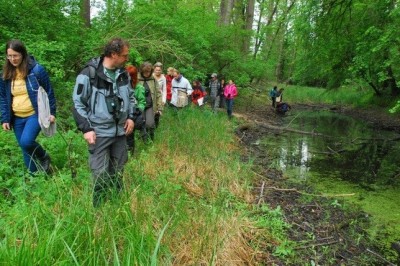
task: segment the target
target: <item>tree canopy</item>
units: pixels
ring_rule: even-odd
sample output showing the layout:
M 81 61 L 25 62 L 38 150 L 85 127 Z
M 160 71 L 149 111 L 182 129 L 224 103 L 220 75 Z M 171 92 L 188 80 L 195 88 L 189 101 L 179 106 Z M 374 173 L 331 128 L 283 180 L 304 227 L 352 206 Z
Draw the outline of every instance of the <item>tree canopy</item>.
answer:
M 345 84 L 350 84 L 370 89 L 377 95 L 388 94 L 397 95 L 399 91 L 398 81 L 400 70 L 398 54 L 400 12 L 398 2 L 394 0 L 326 0 L 322 1 L 288 0 L 143 0 L 128 1 L 118 0 L 92 1 L 92 7 L 89 0 L 66 0 L 60 1 L 38 0 L 5 0 L 0 3 L 0 38 L 3 43 L 12 38 L 18 38 L 25 42 L 30 52 L 35 55 L 58 81 L 71 79 L 88 59 L 101 53 L 100 49 L 109 37 L 119 36 L 128 39 L 132 45 L 131 58 L 135 65 L 146 60 L 153 62 L 160 61 L 166 66 L 178 67 L 190 78 L 204 78 L 207 73 L 215 72 L 234 78 L 239 85 L 265 81 L 274 82 L 288 82 L 303 85 L 336 88 Z M 90 16 L 90 10 L 94 10 L 94 4 L 99 12 L 94 16 Z

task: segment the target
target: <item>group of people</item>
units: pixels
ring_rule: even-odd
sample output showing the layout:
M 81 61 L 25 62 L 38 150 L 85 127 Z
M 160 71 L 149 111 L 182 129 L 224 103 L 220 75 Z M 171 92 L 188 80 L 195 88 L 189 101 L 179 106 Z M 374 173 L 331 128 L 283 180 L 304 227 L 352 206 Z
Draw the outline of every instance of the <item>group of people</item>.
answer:
M 287 103 L 283 101 L 283 94 L 284 88 L 281 88 L 278 90 L 277 86 L 274 86 L 269 93 L 269 95 L 271 98 L 272 106 L 276 111 L 276 112 L 280 114 L 284 114 L 288 111 L 290 110 L 291 106 Z
M 193 81 L 193 85 L 175 68 L 169 68 L 164 76 L 162 63 L 143 62 L 139 67 L 132 64 L 127 65 L 129 58 L 129 43 L 121 38 L 113 38 L 105 45 L 101 56 L 91 59 L 77 76 L 72 95 L 74 119 L 88 146 L 89 156 L 89 165 L 92 173 L 93 189 L 93 206 L 98 207 L 107 197 L 110 190 L 121 191 L 123 187 L 122 176 L 123 169 L 128 159 L 128 151 L 135 148 L 135 130 L 140 131 L 140 135 L 145 142 L 154 141 L 154 135 L 165 105 L 170 105 L 177 109 L 187 106 L 191 102 L 197 105 L 203 105 L 207 100 L 207 93 L 198 79 Z M 56 101 L 47 71 L 28 53 L 24 44 L 19 40 L 10 40 L 6 45 L 6 60 L 0 80 L 0 107 L 2 128 L 7 131 L 13 130 L 23 154 L 24 162 L 31 175 L 40 170 L 49 173 L 51 160 L 49 154 L 36 140 L 41 130 L 39 111 L 38 91 L 41 86 L 47 94 L 50 108 L 49 123 L 56 123 Z M 221 97 L 226 101 L 228 117 L 232 117 L 233 100 L 237 95 L 237 87 L 231 79 L 226 86 L 213 74 L 210 83 L 210 97 L 212 109 L 216 109 Z
M 193 81 L 193 86 L 194 90 L 192 94 L 192 102 L 195 104 L 200 106 L 209 101 L 213 112 L 214 112 L 219 108 L 224 108 L 226 105 L 227 114 L 229 119 L 232 118 L 233 112 L 233 106 L 234 98 L 238 95 L 238 91 L 233 79 L 229 79 L 228 84 L 225 83 L 225 79 L 223 78 L 219 81 L 217 74 L 213 73 L 209 82 L 209 96 L 199 80 Z

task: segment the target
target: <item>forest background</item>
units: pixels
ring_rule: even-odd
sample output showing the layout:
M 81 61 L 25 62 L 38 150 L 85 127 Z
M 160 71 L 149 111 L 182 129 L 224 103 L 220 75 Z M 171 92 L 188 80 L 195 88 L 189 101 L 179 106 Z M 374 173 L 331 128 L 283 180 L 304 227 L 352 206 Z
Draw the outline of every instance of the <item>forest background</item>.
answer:
M 25 42 L 31 52 L 50 72 L 53 82 L 60 83 L 72 80 L 88 59 L 99 54 L 105 41 L 114 36 L 120 36 L 129 40 L 132 46 L 130 60 L 137 64 L 147 60 L 151 62 L 161 61 L 166 66 L 179 67 L 188 79 L 199 78 L 204 79 L 206 74 L 214 72 L 234 78 L 239 85 L 255 84 L 267 81 L 271 82 L 323 87 L 335 89 L 346 84 L 361 90 L 371 90 L 377 95 L 397 96 L 399 92 L 398 80 L 400 75 L 399 50 L 399 26 L 400 14 L 398 1 L 392 0 L 367 1 L 349 0 L 302 1 L 286 0 L 189 0 L 185 1 L 167 0 L 142 0 L 134 1 L 114 0 L 96 1 L 68 0 L 61 1 L 28 0 L 24 1 L 1 1 L 0 41 L 4 43 L 11 38 L 18 38 Z
M 143 151 L 127 166 L 132 181 L 126 185 L 134 191 L 125 197 L 123 206 L 107 205 L 102 215 L 94 211 L 90 206 L 89 174 L 86 163 L 87 152 L 70 114 L 72 90 L 76 75 L 90 58 L 100 55 L 105 42 L 113 36 L 123 37 L 131 43 L 130 62 L 136 64 L 161 61 L 165 67 L 175 66 L 190 80 L 197 78 L 206 81 L 208 74 L 215 72 L 227 78 L 233 78 L 240 87 L 265 95 L 272 85 L 293 85 L 323 88 L 331 90 L 348 89 L 356 102 L 362 94 L 364 104 L 381 105 L 395 112 L 398 108 L 400 68 L 399 59 L 399 35 L 400 9 L 396 0 L 256 0 L 141 0 L 135 1 L 113 0 L 98 1 L 78 0 L 5 0 L 0 2 L 0 44 L 14 38 L 22 40 L 30 52 L 49 72 L 57 96 L 59 134 L 53 139 L 40 139 L 53 153 L 52 158 L 58 177 L 47 183 L 46 177 L 26 181 L 12 177 L 24 175 L 16 144 L 10 141 L 14 136 L 1 132 L 0 138 L 1 149 L 3 153 L 0 169 L 1 198 L 0 205 L 0 262 L 21 265 L 67 263 L 101 265 L 113 263 L 117 265 L 170 263 L 177 264 L 225 263 L 229 261 L 244 261 L 250 264 L 264 259 L 268 251 L 285 259 L 293 255 L 293 246 L 284 236 L 285 225 L 280 218 L 280 210 L 250 209 L 243 202 L 249 201 L 249 166 L 240 164 L 231 137 L 230 126 L 208 113 L 203 118 L 211 128 L 201 127 L 189 119 L 200 115 L 193 109 L 177 119 L 188 121 L 185 125 L 159 129 L 165 141 Z M 200 139 L 200 144 L 195 147 L 182 144 L 192 142 L 191 138 Z M 260 214 L 255 222 L 242 213 Z M 177 120 L 166 114 L 165 123 Z M 6 60 L 4 51 L 0 57 L 1 64 Z M 175 143 L 177 137 L 181 137 L 184 143 Z M 210 146 L 224 152 L 217 154 Z M 193 136 L 187 136 L 186 130 L 191 130 Z M 210 136 L 203 144 L 203 135 Z M 175 165 L 174 169 L 168 168 L 168 164 Z M 199 146 L 208 148 L 198 150 Z

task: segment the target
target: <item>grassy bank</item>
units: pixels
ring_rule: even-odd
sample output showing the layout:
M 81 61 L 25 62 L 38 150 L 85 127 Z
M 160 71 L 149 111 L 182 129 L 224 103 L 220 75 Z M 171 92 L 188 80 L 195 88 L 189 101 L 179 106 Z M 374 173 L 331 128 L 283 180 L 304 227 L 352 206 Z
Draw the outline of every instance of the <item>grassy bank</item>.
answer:
M 387 94 L 380 96 L 376 96 L 374 92 L 371 88 L 366 88 L 351 86 L 344 86 L 337 89 L 329 89 L 291 85 L 279 84 L 277 88 L 284 88 L 284 100 L 292 104 L 296 103 L 307 104 L 319 104 L 342 105 L 346 105 L 361 108 L 391 108 L 396 105 L 397 99 Z M 271 103 L 268 93 L 275 84 L 267 84 L 269 85 L 261 86 L 257 85 L 251 88 L 242 89 L 240 92 L 246 96 L 243 100 L 249 100 L 256 104 L 267 104 L 269 107 Z
M 240 162 L 240 152 L 233 135 L 234 122 L 227 120 L 225 113 L 214 114 L 207 109 L 189 108 L 176 113 L 170 109 L 166 111 L 157 130 L 155 144 L 145 146 L 141 140 L 137 141 L 137 153 L 130 157 L 124 173 L 125 190 L 98 209 L 93 209 L 91 199 L 90 173 L 87 164 L 87 150 L 81 134 L 71 130 L 63 129 L 60 122 L 59 132 L 52 138 L 39 137 L 40 141 L 52 155 L 54 174 L 50 179 L 40 174 L 34 177 L 26 175 L 20 152 L 12 133 L 1 131 L 0 136 L 0 147 L 3 152 L 0 173 L 1 196 L 0 201 L 0 264 L 11 265 L 197 265 L 231 265 L 256 264 L 260 257 L 267 258 L 266 243 L 272 252 L 285 238 L 282 218 L 277 213 L 268 217 L 268 210 L 261 211 L 266 215 L 256 217 L 250 214 L 258 210 L 250 204 L 252 200 L 250 190 L 253 176 L 250 170 L 251 165 Z M 265 224 L 275 224 L 270 233 Z

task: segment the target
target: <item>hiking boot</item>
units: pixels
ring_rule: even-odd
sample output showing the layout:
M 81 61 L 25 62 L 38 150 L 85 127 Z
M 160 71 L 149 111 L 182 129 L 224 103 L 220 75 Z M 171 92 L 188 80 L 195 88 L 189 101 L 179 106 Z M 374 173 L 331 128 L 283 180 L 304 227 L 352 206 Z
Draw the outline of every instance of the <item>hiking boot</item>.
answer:
M 50 173 L 50 166 L 51 160 L 50 156 L 46 153 L 43 157 L 38 159 L 40 167 L 39 171 L 40 170 L 41 170 L 48 174 Z

